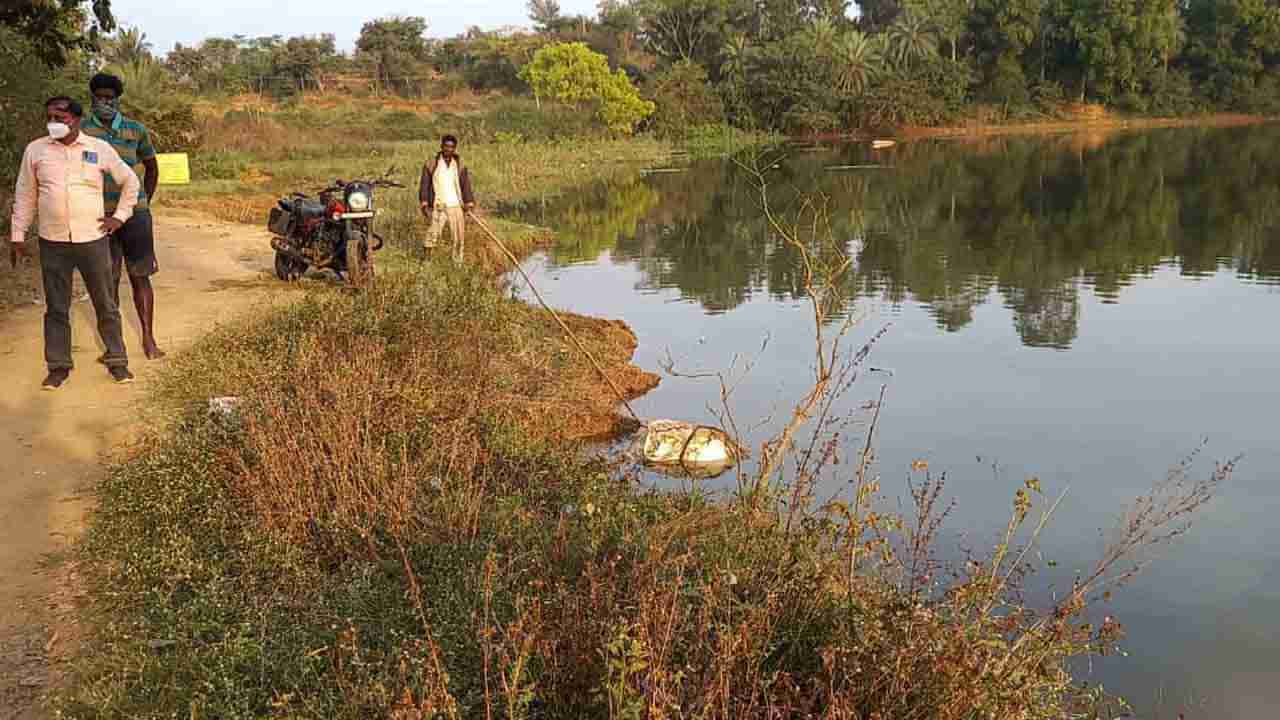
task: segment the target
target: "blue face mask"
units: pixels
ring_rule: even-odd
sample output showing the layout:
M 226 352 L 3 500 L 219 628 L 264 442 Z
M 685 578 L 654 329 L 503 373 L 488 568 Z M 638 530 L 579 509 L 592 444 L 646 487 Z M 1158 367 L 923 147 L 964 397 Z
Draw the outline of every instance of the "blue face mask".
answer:
M 92 110 L 97 119 L 105 123 L 113 121 L 118 111 L 119 105 L 119 98 L 108 100 L 99 98 L 95 98 L 93 102 Z

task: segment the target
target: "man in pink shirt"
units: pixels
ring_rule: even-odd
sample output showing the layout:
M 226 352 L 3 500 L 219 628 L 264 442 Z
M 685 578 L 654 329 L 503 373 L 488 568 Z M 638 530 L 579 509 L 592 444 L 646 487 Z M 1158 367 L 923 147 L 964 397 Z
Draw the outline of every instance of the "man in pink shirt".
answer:
M 107 142 L 80 133 L 82 108 L 69 97 L 54 97 L 46 103 L 49 136 L 31 142 L 25 150 L 15 191 L 11 239 L 18 253 L 29 255 L 25 234 L 38 216 L 41 270 L 46 300 L 44 327 L 45 357 L 49 372 L 42 387 L 54 391 L 65 383 L 72 368 L 70 309 L 73 272 L 78 269 L 95 308 L 99 334 L 106 348 L 104 361 L 113 380 L 120 383 L 132 382 L 123 338 L 121 314 L 113 297 L 112 263 L 109 236 L 120 229 L 131 216 L 141 182 Z M 124 190 L 113 216 L 104 214 L 104 178 L 107 174 Z

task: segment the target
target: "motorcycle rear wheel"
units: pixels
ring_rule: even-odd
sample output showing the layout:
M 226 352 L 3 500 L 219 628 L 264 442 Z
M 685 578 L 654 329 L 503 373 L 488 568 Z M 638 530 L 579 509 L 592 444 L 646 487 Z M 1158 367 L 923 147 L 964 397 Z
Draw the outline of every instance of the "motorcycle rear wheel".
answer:
M 275 255 L 274 265 L 275 273 L 280 280 L 288 282 L 292 282 L 301 278 L 307 269 L 307 265 L 303 262 L 287 254 L 277 251 Z

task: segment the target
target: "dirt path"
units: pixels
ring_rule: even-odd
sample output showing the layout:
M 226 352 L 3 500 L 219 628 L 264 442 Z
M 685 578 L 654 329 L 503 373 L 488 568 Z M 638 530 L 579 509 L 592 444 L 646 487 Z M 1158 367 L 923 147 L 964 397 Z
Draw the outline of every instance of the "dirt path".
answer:
M 92 307 L 86 298 L 72 305 L 75 369 L 67 386 L 54 393 L 40 391 L 44 370 L 42 350 L 42 308 L 31 303 L 0 317 L 0 366 L 5 380 L 0 399 L 0 523 L 4 539 L 0 546 L 0 720 L 46 718 L 37 700 L 58 679 L 61 662 L 76 635 L 74 567 L 61 560 L 83 525 L 89 482 L 100 472 L 104 455 L 130 437 L 130 407 L 139 400 L 158 365 L 141 358 L 137 321 L 126 282 L 121 290 L 128 348 L 138 383 L 116 387 L 94 359 L 100 352 Z M 263 281 L 271 266 L 266 232 L 161 210 L 156 217 L 157 251 L 163 271 L 154 280 L 157 293 L 157 337 L 162 347 L 171 352 L 182 349 L 213 325 L 270 296 L 273 283 Z

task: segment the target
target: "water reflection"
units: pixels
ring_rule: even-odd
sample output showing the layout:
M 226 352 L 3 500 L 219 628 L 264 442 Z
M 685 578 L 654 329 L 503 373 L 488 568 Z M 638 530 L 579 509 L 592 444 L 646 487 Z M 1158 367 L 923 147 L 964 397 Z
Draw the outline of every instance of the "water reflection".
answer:
M 1280 569 L 1280 535 L 1274 532 L 1280 489 L 1274 419 L 1280 401 L 1280 335 L 1272 331 L 1280 274 L 1280 126 L 1249 129 L 915 143 L 874 155 L 863 147 L 792 153 L 770 177 L 772 206 L 780 210 L 825 193 L 838 242 L 857 249 L 857 272 L 848 277 L 841 303 L 869 315 L 852 342 L 894 323 L 873 352 L 874 364 L 893 371 L 877 444 L 878 467 L 892 501 L 914 460 L 947 474 L 958 503 L 947 525 L 970 547 L 991 546 L 1005 525 L 1010 494 L 1030 475 L 1055 491 L 1072 488 L 1041 546 L 1062 571 L 1057 588 L 1098 557 L 1098 529 L 1111 527 L 1119 507 L 1141 494 L 1187 451 L 1208 437 L 1207 458 L 1245 457 L 1226 489 L 1196 518 L 1196 527 L 1107 606 L 1128 627 L 1127 656 L 1096 659 L 1082 673 L 1138 704 L 1141 716 L 1253 720 L 1280 706 Z M 552 306 L 624 320 L 638 333 L 637 365 L 659 372 L 669 355 L 685 370 L 727 370 L 741 356 L 755 365 L 735 388 L 733 410 L 739 419 L 764 423 L 749 440 L 753 447 L 776 428 L 811 376 L 813 327 L 801 295 L 800 258 L 767 228 L 750 176 L 731 163 L 705 163 L 679 174 L 661 174 L 582 194 L 530 217 L 557 228 L 562 244 L 548 257 L 532 257 L 527 268 Z M 642 416 L 712 422 L 721 398 L 717 383 L 667 376 L 656 390 L 632 403 Z M 880 163 L 893 169 L 831 171 L 826 166 Z M 878 379 L 848 398 L 853 409 L 874 393 Z M 856 453 L 862 438 L 855 427 L 844 454 Z
M 821 152 L 792 152 L 768 175 L 771 204 L 784 215 L 806 200 L 825 198 L 834 235 L 857 249 L 858 271 L 846 278 L 844 298 L 874 297 L 896 304 L 910 299 L 925 305 L 939 327 L 954 332 L 972 323 L 976 307 L 998 301 L 1012 311 L 1014 327 L 1025 346 L 1068 349 L 1079 334 L 1081 292 L 1091 292 L 1104 302 L 1117 302 L 1122 289 L 1170 264 L 1186 278 L 1202 278 L 1227 268 L 1248 281 L 1280 284 L 1280 130 L 1271 126 L 1226 130 L 1173 130 L 1132 134 L 916 142 L 880 152 L 852 146 Z M 793 300 L 801 290 L 799 258 L 764 222 L 754 177 L 732 162 L 703 162 L 682 173 L 655 175 L 597 188 L 537 214 L 539 220 L 560 230 L 563 240 L 551 257 L 558 266 L 593 260 L 605 253 L 638 266 L 647 289 L 675 288 L 713 314 L 731 310 L 763 292 L 779 300 Z M 830 167 L 875 164 L 888 167 L 834 171 Z

